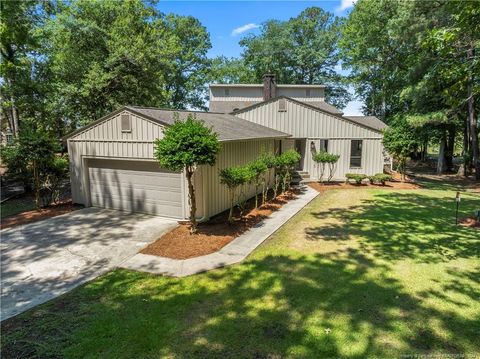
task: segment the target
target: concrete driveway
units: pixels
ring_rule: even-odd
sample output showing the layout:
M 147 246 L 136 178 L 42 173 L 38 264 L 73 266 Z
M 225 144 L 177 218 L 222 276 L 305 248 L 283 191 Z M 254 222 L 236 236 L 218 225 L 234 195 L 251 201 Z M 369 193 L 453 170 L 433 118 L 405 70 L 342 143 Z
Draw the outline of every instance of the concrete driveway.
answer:
M 17 227 L 1 230 L 1 321 L 66 292 L 100 275 L 117 266 L 135 254 L 144 246 L 157 239 L 160 235 L 176 225 L 176 221 L 142 214 L 132 214 L 97 208 L 87 208 L 64 215 Z

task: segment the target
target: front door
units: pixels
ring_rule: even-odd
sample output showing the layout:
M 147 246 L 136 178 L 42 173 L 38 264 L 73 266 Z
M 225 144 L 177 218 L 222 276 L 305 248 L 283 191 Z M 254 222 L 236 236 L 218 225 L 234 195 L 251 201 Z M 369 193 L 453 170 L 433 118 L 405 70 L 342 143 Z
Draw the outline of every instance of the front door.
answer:
M 306 143 L 306 139 L 295 139 L 295 149 L 301 156 L 301 158 L 299 162 L 297 163 L 296 168 L 298 170 L 303 170 L 304 166 L 305 148 Z

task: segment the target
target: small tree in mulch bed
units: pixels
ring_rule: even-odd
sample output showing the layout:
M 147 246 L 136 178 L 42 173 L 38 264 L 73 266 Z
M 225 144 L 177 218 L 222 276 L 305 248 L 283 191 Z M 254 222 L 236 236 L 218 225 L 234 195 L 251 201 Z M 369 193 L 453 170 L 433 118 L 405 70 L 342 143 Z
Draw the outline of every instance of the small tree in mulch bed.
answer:
M 220 149 L 220 145 L 217 134 L 210 128 L 206 127 L 202 121 L 196 120 L 194 116 L 190 115 L 183 121 L 179 120 L 177 113 L 177 118 L 172 126 L 168 127 L 164 132 L 164 137 L 155 141 L 154 155 L 162 167 L 175 171 L 179 171 L 184 170 L 187 178 L 189 194 L 191 234 L 196 233 L 197 229 L 196 216 L 196 205 L 195 192 L 192 180 L 195 172 L 199 165 L 215 165 L 216 157 Z
M 251 181 L 254 176 L 254 173 L 249 166 L 241 166 L 239 167 L 231 167 L 220 170 L 219 176 L 220 178 L 220 183 L 226 185 L 230 192 L 230 208 L 229 215 L 228 219 L 229 223 L 233 223 L 233 210 L 235 203 L 237 189 L 241 186 Z
M 294 170 L 295 166 L 301 159 L 301 155 L 297 151 L 293 150 L 289 150 L 276 157 L 276 166 L 275 166 L 277 173 L 276 177 L 278 182 L 276 186 L 276 190 L 275 197 L 278 191 L 278 187 L 281 185 L 282 193 L 286 192 L 290 188 L 290 184 L 292 176 L 292 171 Z
M 268 191 L 270 186 L 270 182 L 271 170 L 273 168 L 275 168 L 275 155 L 267 153 L 263 153 L 260 157 L 259 160 L 263 162 L 267 168 L 267 171 L 264 172 L 264 175 L 262 181 L 262 204 L 265 205 L 267 200 Z
M 257 209 L 258 205 L 258 192 L 259 188 L 263 181 L 264 182 L 265 182 L 264 175 L 267 171 L 268 169 L 266 164 L 261 157 L 248 165 L 252 175 L 252 181 L 255 187 L 255 206 Z
M 336 167 L 336 163 L 337 163 L 340 156 L 323 151 L 319 152 L 313 156 L 313 159 L 317 164 L 319 172 L 318 176 L 320 182 L 323 182 L 323 177 L 325 172 L 325 168 L 328 164 L 329 173 L 327 178 L 327 182 L 330 182 L 334 175 Z

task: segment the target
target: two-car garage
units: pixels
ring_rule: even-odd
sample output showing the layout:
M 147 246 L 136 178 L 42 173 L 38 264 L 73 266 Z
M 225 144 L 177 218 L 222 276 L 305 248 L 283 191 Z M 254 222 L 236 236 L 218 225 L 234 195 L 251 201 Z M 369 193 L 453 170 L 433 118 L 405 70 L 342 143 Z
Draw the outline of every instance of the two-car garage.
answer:
M 156 161 L 133 161 L 123 160 L 87 159 L 89 183 L 90 201 L 91 206 L 115 209 L 130 212 L 139 212 L 168 217 L 181 218 L 183 214 L 182 178 L 181 173 L 176 173 L 160 168 Z

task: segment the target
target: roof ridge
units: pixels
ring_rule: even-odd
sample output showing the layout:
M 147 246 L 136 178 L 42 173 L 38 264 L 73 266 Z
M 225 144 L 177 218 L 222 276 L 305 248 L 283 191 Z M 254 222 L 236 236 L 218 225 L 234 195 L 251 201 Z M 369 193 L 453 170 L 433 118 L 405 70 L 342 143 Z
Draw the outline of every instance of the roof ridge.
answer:
M 156 110 L 166 111 L 175 112 L 187 112 L 202 113 L 221 114 L 226 114 L 222 112 L 216 112 L 206 111 L 196 110 L 176 109 L 167 108 L 159 107 L 138 106 L 134 105 L 126 105 L 125 108 L 141 109 Z

